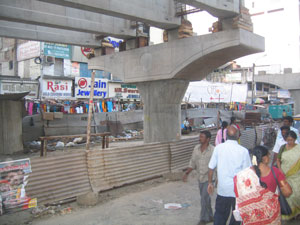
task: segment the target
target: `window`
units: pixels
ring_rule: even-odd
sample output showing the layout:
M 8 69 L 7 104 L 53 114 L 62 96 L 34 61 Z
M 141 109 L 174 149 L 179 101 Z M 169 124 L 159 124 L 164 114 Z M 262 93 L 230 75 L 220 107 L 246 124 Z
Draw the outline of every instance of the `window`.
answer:
M 252 82 L 251 82 L 249 83 L 248 84 L 248 90 L 252 90 Z
M 12 70 L 13 68 L 13 61 L 11 61 L 13 60 L 9 61 L 9 70 Z
M 260 82 L 256 83 L 256 90 L 261 91 L 262 91 L 262 83 L 258 83 Z

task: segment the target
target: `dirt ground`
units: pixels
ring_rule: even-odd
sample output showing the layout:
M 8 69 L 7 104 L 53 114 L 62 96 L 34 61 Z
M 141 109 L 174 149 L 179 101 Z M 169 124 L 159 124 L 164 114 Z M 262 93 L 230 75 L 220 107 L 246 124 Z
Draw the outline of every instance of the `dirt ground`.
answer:
M 187 183 L 182 182 L 181 180 L 175 181 L 170 181 L 164 178 L 155 179 L 141 183 L 127 186 L 109 191 L 104 192 L 100 194 L 100 202 L 94 207 L 83 208 L 78 206 L 76 202 L 61 205 L 61 208 L 71 208 L 70 212 L 63 215 L 55 213 L 36 217 L 29 210 L 13 214 L 5 215 L 0 218 L 0 225 L 21 225 L 25 224 L 36 225 L 123 225 L 195 225 L 199 222 L 200 204 L 200 198 L 198 186 L 195 174 L 192 173 Z M 174 210 L 168 210 L 163 208 L 165 203 L 177 203 L 184 204 L 185 208 Z M 213 210 L 214 208 L 216 193 L 212 197 Z M 300 224 L 298 220 L 287 224 L 293 225 Z

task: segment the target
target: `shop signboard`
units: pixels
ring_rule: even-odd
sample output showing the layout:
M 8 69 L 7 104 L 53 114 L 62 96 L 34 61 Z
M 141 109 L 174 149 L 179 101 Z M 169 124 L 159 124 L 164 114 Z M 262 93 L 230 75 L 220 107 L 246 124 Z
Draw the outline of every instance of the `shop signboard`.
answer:
M 18 93 L 29 92 L 29 93 L 27 96 L 26 94 L 26 98 L 37 98 L 38 88 L 38 81 L 19 80 L 0 80 L 0 94 L 14 93 Z
M 91 82 L 91 78 L 83 77 L 75 77 L 75 97 L 78 98 L 89 98 L 90 96 Z M 97 99 L 103 99 L 108 97 L 107 93 L 108 91 L 108 81 L 107 79 L 103 79 L 95 78 L 94 91 L 94 98 Z
M 140 99 L 140 95 L 139 91 L 136 86 L 136 85 L 129 84 L 111 83 L 109 85 L 109 97 L 117 98 L 122 99 Z
M 40 56 L 40 50 L 41 52 L 40 46 L 40 42 L 34 41 L 29 41 L 19 45 L 17 48 L 17 61 L 22 61 L 28 59 L 34 58 Z
M 0 215 L 6 213 L 10 213 L 18 211 L 22 209 L 26 209 L 36 207 L 37 203 L 37 199 L 31 199 L 26 193 L 25 187 L 28 182 L 29 175 L 32 171 L 31 170 L 30 158 L 25 158 L 27 159 L 23 159 L 12 161 L 0 162 Z
M 291 98 L 290 92 L 287 90 L 283 89 L 279 89 L 277 92 L 277 97 L 280 98 L 284 98 L 288 99 Z
M 71 59 L 71 47 L 70 45 L 62 44 L 49 43 L 45 42 L 44 45 L 44 55 L 48 56 L 52 56 L 58 58 Z
M 72 97 L 72 80 L 67 80 L 49 79 L 45 79 L 43 80 L 42 91 L 42 96 L 46 98 L 67 98 Z

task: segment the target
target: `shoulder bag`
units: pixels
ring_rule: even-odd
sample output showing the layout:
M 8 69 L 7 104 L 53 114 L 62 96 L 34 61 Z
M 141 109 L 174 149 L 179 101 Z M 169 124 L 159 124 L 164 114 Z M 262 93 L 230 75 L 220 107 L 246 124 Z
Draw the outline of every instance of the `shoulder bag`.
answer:
M 274 171 L 272 167 L 271 166 L 271 170 L 274 177 L 278 186 L 280 194 L 279 195 L 279 201 L 281 209 L 281 214 L 284 215 L 289 215 L 293 212 L 292 211 L 286 199 L 282 193 L 280 187 L 279 183 L 277 179 Z

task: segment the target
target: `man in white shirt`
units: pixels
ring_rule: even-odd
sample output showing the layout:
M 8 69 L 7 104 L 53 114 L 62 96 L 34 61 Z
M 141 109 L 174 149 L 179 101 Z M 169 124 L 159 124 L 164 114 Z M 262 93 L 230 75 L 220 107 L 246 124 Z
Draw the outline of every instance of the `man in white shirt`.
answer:
M 192 129 L 189 123 L 188 118 L 187 116 L 183 123 L 184 127 L 185 130 L 189 130 L 192 131 Z
M 297 135 L 297 139 L 296 143 L 300 143 L 300 140 L 299 133 L 298 129 L 297 129 L 292 126 L 294 121 L 292 117 L 291 116 L 287 116 L 283 118 L 283 126 L 288 126 L 292 132 L 293 130 Z M 276 139 L 276 141 L 279 139 L 283 139 L 283 137 L 281 131 L 278 131 Z
M 235 208 L 235 202 L 234 183 L 233 179 L 236 174 L 242 170 L 251 166 L 250 156 L 248 150 L 240 145 L 239 145 L 237 141 L 239 137 L 238 131 L 235 127 L 231 126 L 227 130 L 227 139 L 225 143 L 220 144 L 215 147 L 214 151 L 209 163 L 208 184 L 208 188 L 207 190 L 209 194 L 212 194 L 214 188 L 212 182 L 214 169 L 217 167 L 218 184 L 217 197 L 215 207 L 214 221 L 214 225 L 225 225 L 228 219 L 230 214 Z M 232 214 L 229 225 L 237 225 L 241 223 L 236 221 Z
M 281 133 L 281 134 L 283 138 L 276 138 L 276 140 L 275 144 L 273 148 L 273 158 L 272 165 L 274 165 L 276 161 L 277 157 L 277 156 L 282 145 L 286 144 L 286 139 L 285 135 L 290 131 L 290 127 L 288 126 L 283 126 L 279 129 L 281 130 L 277 133 Z

